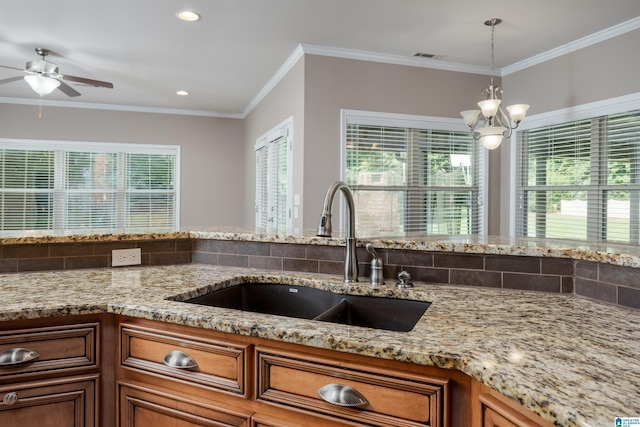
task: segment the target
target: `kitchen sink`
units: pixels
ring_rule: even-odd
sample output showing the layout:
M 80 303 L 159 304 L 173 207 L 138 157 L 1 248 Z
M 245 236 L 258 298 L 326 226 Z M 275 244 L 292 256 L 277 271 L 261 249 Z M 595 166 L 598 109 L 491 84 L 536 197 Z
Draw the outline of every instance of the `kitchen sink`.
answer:
M 336 294 L 330 291 L 307 287 L 282 284 L 242 283 L 184 301 L 188 303 L 219 307 L 291 317 L 403 332 L 412 330 L 429 306 L 429 302 L 368 296 L 361 296 Z

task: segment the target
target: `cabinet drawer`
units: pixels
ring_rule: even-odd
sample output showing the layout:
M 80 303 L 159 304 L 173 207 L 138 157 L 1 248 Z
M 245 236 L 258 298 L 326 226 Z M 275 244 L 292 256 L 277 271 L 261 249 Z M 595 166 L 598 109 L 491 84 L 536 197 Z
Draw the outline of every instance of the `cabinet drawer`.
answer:
M 183 397 L 165 393 L 144 387 L 127 384 L 119 384 L 120 427 L 148 427 L 152 426 L 163 427 L 248 427 L 251 413 L 242 411 L 233 411 L 219 408 Z
M 305 411 L 312 411 L 375 426 L 421 426 L 442 427 L 444 423 L 444 414 L 448 404 L 448 379 L 401 373 L 392 370 L 380 369 L 372 369 L 362 366 L 319 357 L 309 357 L 270 348 L 256 348 L 257 375 L 257 398 L 261 401 L 283 405 Z M 325 401 L 319 395 L 319 390 L 329 384 L 336 384 L 342 387 L 347 386 L 358 391 L 367 401 L 360 406 L 350 407 Z
M 59 371 L 67 373 L 71 370 L 78 368 L 98 368 L 96 344 L 98 340 L 99 323 L 86 323 L 78 324 L 5 331 L 0 332 L 0 360 L 5 361 L 0 367 L 0 379 L 5 383 L 5 379 L 10 380 L 44 371 Z M 28 353 L 27 351 L 35 352 L 33 359 L 21 362 L 19 355 Z
M 13 384 L 0 387 L 0 426 L 5 427 L 23 427 L 27 426 L 50 427 L 68 426 L 72 427 L 92 427 L 96 425 L 96 382 L 97 374 L 89 377 L 76 377 L 30 383 Z M 3 400 L 11 404 L 2 404 Z
M 243 396 L 247 395 L 246 378 L 246 356 L 247 346 L 211 340 L 200 337 L 172 333 L 135 325 L 121 324 L 121 363 L 123 367 L 135 368 L 151 373 L 182 380 L 198 385 Z M 195 366 L 189 367 L 179 363 L 186 360 L 192 361 Z M 172 357 L 168 356 L 173 352 L 179 352 Z

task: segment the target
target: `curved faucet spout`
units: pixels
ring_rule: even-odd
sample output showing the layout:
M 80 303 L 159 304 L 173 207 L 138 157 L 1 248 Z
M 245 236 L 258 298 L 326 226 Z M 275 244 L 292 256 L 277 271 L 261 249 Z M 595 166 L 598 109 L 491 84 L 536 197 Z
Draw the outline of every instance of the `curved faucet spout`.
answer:
M 332 233 L 331 210 L 333 200 L 337 191 L 340 190 L 345 198 L 347 205 L 348 214 L 347 218 L 345 268 L 344 278 L 346 283 L 358 282 L 358 268 L 356 251 L 355 226 L 355 206 L 352 192 L 345 182 L 339 181 L 335 181 L 329 188 L 326 194 L 322 213 L 319 225 L 318 224 L 317 235 L 323 237 L 331 237 Z

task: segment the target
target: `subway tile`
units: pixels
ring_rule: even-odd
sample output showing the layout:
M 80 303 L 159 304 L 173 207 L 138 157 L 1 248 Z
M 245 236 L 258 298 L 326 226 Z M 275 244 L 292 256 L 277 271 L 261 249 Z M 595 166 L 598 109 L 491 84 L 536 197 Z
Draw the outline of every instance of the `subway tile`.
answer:
M 191 257 L 189 252 L 157 252 L 153 253 L 148 253 L 148 262 L 144 264 L 153 265 L 162 265 L 183 264 L 187 264 L 191 262 Z
M 576 278 L 574 283 L 575 289 L 575 294 L 578 295 L 598 300 L 615 304 L 617 301 L 617 286 L 610 284 L 580 278 Z
M 575 263 L 575 276 L 586 279 L 594 280 L 598 280 L 598 264 L 594 262 L 578 260 Z
M 308 245 L 306 249 L 307 256 L 306 254 L 307 259 L 312 260 L 335 261 L 344 261 L 345 257 L 345 248 L 342 246 L 320 246 Z
M 111 255 L 112 250 L 123 249 L 129 249 L 137 247 L 137 242 L 133 241 L 119 241 L 115 242 L 94 243 L 94 255 Z
M 546 258 L 542 258 L 541 261 L 542 270 L 542 274 L 550 274 L 557 275 L 574 276 L 574 261 L 570 259 Z
M 270 244 L 261 242 L 239 242 L 238 251 L 239 254 L 247 255 L 264 256 L 270 256 Z
M 34 271 L 57 270 L 64 270 L 64 258 L 59 257 L 57 258 L 27 258 L 18 260 L 18 272 Z
M 18 271 L 18 260 L 16 259 L 0 259 L 0 273 L 13 273 Z
M 239 254 L 239 242 L 229 241 L 219 241 L 213 240 L 209 242 L 209 251 L 212 252 L 230 254 Z
M 501 288 L 502 284 L 501 277 L 501 273 L 492 271 L 468 270 L 464 270 L 452 269 L 450 272 L 450 283 L 453 284 L 488 287 Z
M 64 258 L 64 269 L 71 269 L 94 268 L 102 268 L 110 266 L 110 257 L 103 255 L 98 256 L 78 256 L 68 257 Z
M 176 240 L 176 251 L 179 252 L 191 252 L 192 250 L 192 241 L 189 239 L 178 239 L 180 240 Z
M 191 246 L 191 250 L 195 252 L 210 252 L 209 247 L 209 240 L 200 239 L 196 239 L 192 241 Z
M 263 256 L 256 256 L 250 255 L 248 258 L 248 266 L 251 268 L 267 269 L 274 270 L 282 270 L 282 258 L 277 257 Z
M 561 279 L 561 293 L 568 294 L 574 293 L 574 277 L 572 276 L 562 276 Z
M 640 290 L 640 269 L 609 264 L 599 264 L 598 267 L 599 271 L 599 275 L 598 277 L 599 281 L 618 285 L 622 285 L 630 287 L 639 288 Z
M 218 265 L 224 266 L 241 267 L 248 267 L 248 256 L 244 255 L 228 254 L 224 254 L 220 253 L 222 254 L 218 254 Z
M 297 259 L 283 258 L 283 269 L 287 271 L 296 271 L 316 273 L 318 272 L 318 261 L 314 260 L 301 259 Z
M 448 269 L 435 268 L 423 267 L 416 267 L 413 266 L 404 268 L 411 276 L 413 281 L 429 282 L 434 283 L 449 283 L 450 277 L 450 270 Z M 397 282 L 397 275 L 391 278 Z
M 433 262 L 435 267 L 457 268 L 462 269 L 484 269 L 484 258 L 482 255 L 460 254 L 437 254 L 433 254 Z
M 218 265 L 218 254 L 209 252 L 192 252 L 191 257 L 192 263 L 199 263 L 213 265 Z
M 500 271 L 530 273 L 534 273 L 539 274 L 541 271 L 541 262 L 540 258 L 534 257 L 506 256 L 485 256 L 485 269 L 489 271 Z
M 93 255 L 94 251 L 94 247 L 93 243 L 64 243 L 62 244 L 51 244 L 49 249 L 49 253 L 51 257 L 80 256 L 88 256 Z
M 287 258 L 306 258 L 306 245 L 290 244 L 271 244 L 270 249 L 270 254 L 271 256 Z
M 638 309 L 640 309 L 640 290 L 626 287 L 622 286 L 618 286 L 618 304 L 621 305 Z
M 503 276 L 503 288 L 522 290 L 539 291 L 545 292 L 560 293 L 561 291 L 561 278 L 558 276 L 553 276 L 526 274 L 504 273 Z
M 387 263 L 394 265 L 405 266 L 428 267 L 433 267 L 433 253 L 428 252 L 405 250 L 389 250 L 387 254 Z
M 344 263 L 335 261 L 318 261 L 318 273 L 324 274 L 344 275 Z M 368 277 L 368 272 L 363 269 L 362 265 L 359 266 L 360 281 L 367 280 L 362 277 Z
M 49 257 L 49 245 L 45 244 L 30 244 L 26 245 L 8 245 L 2 247 L 2 258 L 6 259 L 19 258 L 17 259 L 40 258 L 44 258 Z
M 141 248 L 142 252 L 150 253 L 169 252 L 176 252 L 176 240 L 159 240 L 157 241 L 144 241 L 138 242 L 137 247 Z

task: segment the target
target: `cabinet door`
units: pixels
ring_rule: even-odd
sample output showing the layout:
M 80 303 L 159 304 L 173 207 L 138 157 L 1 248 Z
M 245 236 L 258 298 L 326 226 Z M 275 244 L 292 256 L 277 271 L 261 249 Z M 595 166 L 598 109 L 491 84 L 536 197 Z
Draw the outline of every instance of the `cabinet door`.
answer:
M 96 425 L 95 418 L 95 377 L 91 379 L 84 377 L 15 385 L 7 385 L 0 388 L 0 404 L 0 427 L 24 427 L 28 426 L 49 427 L 92 427 Z
M 522 413 L 502 403 L 493 397 L 485 394 L 480 395 L 480 400 L 482 407 L 481 413 L 482 415 L 482 427 L 541 427 L 541 425 Z
M 220 408 L 190 399 L 184 396 L 177 396 L 144 387 L 131 384 L 119 384 L 119 427 L 248 427 L 251 413 L 246 413 Z

